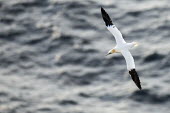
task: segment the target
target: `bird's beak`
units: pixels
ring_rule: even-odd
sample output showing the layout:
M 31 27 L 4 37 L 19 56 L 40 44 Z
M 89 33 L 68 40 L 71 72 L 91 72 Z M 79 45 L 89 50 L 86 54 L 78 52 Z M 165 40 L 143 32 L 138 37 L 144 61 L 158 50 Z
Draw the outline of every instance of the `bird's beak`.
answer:
M 110 55 L 112 53 L 107 53 L 106 56 Z

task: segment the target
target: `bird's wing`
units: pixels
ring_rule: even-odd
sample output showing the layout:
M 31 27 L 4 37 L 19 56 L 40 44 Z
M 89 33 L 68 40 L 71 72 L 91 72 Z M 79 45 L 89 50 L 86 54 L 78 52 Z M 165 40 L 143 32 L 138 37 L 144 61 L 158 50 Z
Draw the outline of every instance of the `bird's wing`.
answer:
M 142 89 L 140 82 L 140 80 L 137 73 L 135 69 L 135 65 L 134 60 L 131 54 L 128 50 L 123 50 L 125 51 L 121 51 L 121 52 L 125 59 L 127 66 L 127 70 L 128 68 L 129 74 L 130 74 L 132 79 L 135 83 L 139 89 Z
M 101 9 L 101 13 L 104 21 L 106 25 L 108 30 L 112 33 L 115 38 L 117 44 L 121 44 L 126 42 L 125 41 L 123 38 L 121 33 L 117 28 L 112 22 L 112 21 L 106 11 L 102 8 Z
M 133 58 L 131 54 L 128 50 L 125 50 L 121 51 L 121 52 L 124 57 L 126 61 L 128 71 L 129 70 L 136 68 L 135 67 L 134 59 Z

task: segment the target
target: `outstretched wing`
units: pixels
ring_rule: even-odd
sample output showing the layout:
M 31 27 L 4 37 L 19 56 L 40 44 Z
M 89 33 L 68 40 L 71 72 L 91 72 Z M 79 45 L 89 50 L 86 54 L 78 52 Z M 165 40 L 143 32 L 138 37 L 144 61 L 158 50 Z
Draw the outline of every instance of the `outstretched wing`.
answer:
M 142 89 L 140 82 L 140 80 L 137 73 L 135 69 L 135 65 L 134 60 L 130 52 L 127 50 L 125 52 L 125 50 L 121 52 L 125 59 L 126 60 L 127 68 L 129 72 L 129 74 L 130 74 L 132 79 L 140 90 Z
M 117 44 L 121 44 L 126 42 L 125 41 L 123 38 L 121 33 L 117 28 L 112 22 L 112 21 L 106 11 L 101 7 L 101 13 L 104 21 L 106 25 L 108 30 L 112 33 L 115 38 Z
M 125 50 L 121 51 L 121 52 L 124 57 L 126 61 L 127 66 L 127 70 L 135 69 L 135 65 L 134 60 L 131 54 L 128 50 Z

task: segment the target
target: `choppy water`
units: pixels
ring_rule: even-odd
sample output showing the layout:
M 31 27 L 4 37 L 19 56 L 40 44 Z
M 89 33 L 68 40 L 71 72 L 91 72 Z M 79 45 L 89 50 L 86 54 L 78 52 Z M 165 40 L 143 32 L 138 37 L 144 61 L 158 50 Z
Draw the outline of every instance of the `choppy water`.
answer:
M 170 113 L 170 36 L 170 1 L 168 0 L 105 0 L 33 0 L 0 0 L 0 113 Z M 115 42 L 113 37 L 107 30 L 101 17 L 100 10 L 101 6 L 105 8 L 113 20 L 113 22 L 121 31 L 124 37 L 127 42 L 136 41 L 140 43 L 139 47 L 131 51 L 135 59 L 136 67 L 141 79 L 143 90 L 139 91 L 131 79 L 126 69 L 125 60 L 119 53 L 111 56 L 105 57 L 106 52 L 115 46 Z

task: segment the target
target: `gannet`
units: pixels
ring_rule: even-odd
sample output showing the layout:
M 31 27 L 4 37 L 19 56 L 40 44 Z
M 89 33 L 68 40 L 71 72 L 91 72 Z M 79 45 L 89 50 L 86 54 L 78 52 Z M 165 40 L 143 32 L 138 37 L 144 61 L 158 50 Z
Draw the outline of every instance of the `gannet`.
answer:
M 126 62 L 127 68 L 128 72 L 129 70 L 129 74 L 130 74 L 132 79 L 137 86 L 141 91 L 142 88 L 140 82 L 140 80 L 137 73 L 135 69 L 135 63 L 133 57 L 130 52 L 129 50 L 132 49 L 132 48 L 137 46 L 139 44 L 136 42 L 126 43 L 121 33 L 117 28 L 112 22 L 112 21 L 106 11 L 101 7 L 101 13 L 104 21 L 107 28 L 112 34 L 115 38 L 116 42 L 116 46 L 112 49 L 109 51 L 107 55 L 115 53 L 121 53 L 124 57 Z

